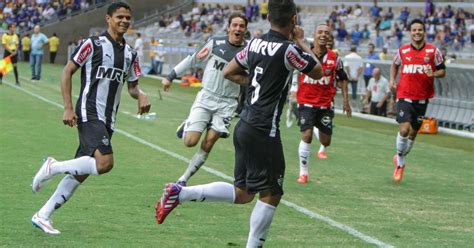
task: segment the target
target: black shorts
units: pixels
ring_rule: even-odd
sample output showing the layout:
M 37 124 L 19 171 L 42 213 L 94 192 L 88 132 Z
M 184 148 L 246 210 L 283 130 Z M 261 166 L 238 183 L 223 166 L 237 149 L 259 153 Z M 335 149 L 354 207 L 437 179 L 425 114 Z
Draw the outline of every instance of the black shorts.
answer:
M 332 130 L 333 126 L 332 121 L 334 117 L 334 112 L 331 108 L 323 109 L 315 107 L 310 107 L 302 105 L 298 106 L 299 117 L 299 121 L 300 131 L 302 132 L 308 129 L 312 129 L 314 125 L 323 133 L 328 135 L 332 135 Z
M 103 155 L 108 154 L 112 154 L 113 152 L 111 143 L 111 139 L 113 131 L 105 125 L 102 121 L 98 120 L 94 120 L 78 124 L 78 129 L 79 139 L 80 143 L 76 153 L 76 157 L 89 156 L 93 157 L 95 150 L 98 149 Z
M 11 62 L 14 64 L 18 63 L 17 62 L 18 54 L 17 54 L 13 56 L 11 56 Z M 10 52 L 5 50 L 4 53 L 3 58 L 5 58 L 11 55 L 11 53 Z
M 236 187 L 243 188 L 252 193 L 269 192 L 273 195 L 283 195 L 283 182 L 285 170 L 285 162 L 282 145 L 279 133 L 274 137 L 270 137 L 268 132 L 262 131 L 251 126 L 240 120 L 237 124 L 234 131 L 235 163 L 234 175 L 235 179 L 234 183 Z
M 418 103 L 413 103 L 407 102 L 403 100 L 399 100 L 396 105 L 397 109 L 397 113 L 396 120 L 399 123 L 410 122 L 413 129 L 417 131 L 420 129 L 424 116 L 425 115 L 428 103 L 427 102 L 422 104 Z

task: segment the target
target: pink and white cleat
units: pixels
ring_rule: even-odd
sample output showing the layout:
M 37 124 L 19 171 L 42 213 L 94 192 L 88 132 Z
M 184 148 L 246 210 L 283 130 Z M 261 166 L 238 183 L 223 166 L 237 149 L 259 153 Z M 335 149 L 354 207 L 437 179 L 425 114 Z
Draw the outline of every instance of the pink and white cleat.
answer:
M 37 192 L 39 192 L 42 187 L 50 181 L 53 177 L 51 173 L 50 167 L 52 163 L 56 162 L 56 161 L 53 157 L 49 157 L 44 160 L 44 162 L 39 170 L 36 174 L 33 179 L 32 186 L 32 191 L 36 193 Z
M 156 210 L 155 217 L 158 224 L 162 224 L 169 213 L 175 208 L 179 205 L 179 195 L 181 191 L 182 187 L 182 186 L 176 183 L 169 183 L 165 185 L 165 187 L 164 192 L 161 198 L 157 203 L 155 209 Z

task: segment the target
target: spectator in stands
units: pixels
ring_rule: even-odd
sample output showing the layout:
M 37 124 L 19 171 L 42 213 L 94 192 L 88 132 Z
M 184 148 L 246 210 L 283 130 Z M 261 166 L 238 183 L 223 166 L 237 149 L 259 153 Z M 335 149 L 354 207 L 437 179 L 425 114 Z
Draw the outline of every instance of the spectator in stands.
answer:
M 400 13 L 399 19 L 400 21 L 403 25 L 403 29 L 405 29 L 407 25 L 408 17 L 409 19 L 410 12 L 408 8 L 409 7 L 403 7 Z
M 379 53 L 379 56 L 381 60 L 386 60 L 387 52 L 388 54 L 388 50 L 385 46 L 382 50 L 383 51 Z
M 34 32 L 32 36 L 31 37 L 31 47 L 30 62 L 32 74 L 32 76 L 31 80 L 40 80 L 41 78 L 41 70 L 43 55 L 44 54 L 43 47 L 49 42 L 47 36 L 40 32 L 40 26 L 38 25 L 34 27 Z
M 31 43 L 30 37 L 28 33 L 26 33 L 23 37 L 21 41 L 22 45 L 23 61 L 28 62 L 29 62 L 30 53 L 31 49 L 30 43 Z
M 336 40 L 340 42 L 344 42 L 346 39 L 348 35 L 348 33 L 345 27 L 345 23 L 341 21 L 340 23 L 339 21 L 339 28 L 337 30 L 337 38 Z
M 250 0 L 247 0 L 247 6 L 245 8 L 245 14 L 249 22 L 252 22 L 253 13 L 252 12 L 252 6 L 250 2 Z
M 49 45 L 50 59 L 50 63 L 53 64 L 55 63 L 55 59 L 58 51 L 58 48 L 60 44 L 60 40 L 57 36 L 56 33 L 53 33 L 52 37 L 49 38 Z
M 353 12 L 353 14 L 355 17 L 359 17 L 362 16 L 363 12 L 362 8 L 358 3 L 357 5 L 356 3 L 355 8 Z
M 432 0 L 425 0 L 425 17 L 429 17 L 430 16 L 434 13 L 435 7 L 434 2 L 433 4 Z
M 366 40 L 370 38 L 370 32 L 367 22 L 365 25 L 364 23 L 364 27 L 362 31 L 362 38 Z
M 355 46 L 351 46 L 351 49 L 349 54 L 344 57 L 344 63 L 348 76 L 348 81 L 351 86 L 352 92 L 352 99 L 355 100 L 357 99 L 357 85 L 364 68 L 364 64 L 363 63 L 362 58 L 357 52 L 357 47 Z
M 374 0 L 374 4 L 370 9 L 370 16 L 372 20 L 375 20 L 380 17 L 380 14 L 381 8 L 377 6 L 377 0 Z
M 359 30 L 359 24 L 356 24 L 354 29 L 351 33 L 352 46 L 353 45 L 358 46 L 360 42 L 360 41 L 363 37 L 363 33 Z
M 390 90 L 388 85 L 388 81 L 385 77 L 381 76 L 381 72 L 379 68 L 374 68 L 373 73 L 373 77 L 370 79 L 366 95 L 364 99 L 364 104 L 368 104 L 370 100 L 370 114 L 375 115 L 383 116 L 387 116 L 387 100 L 390 95 Z
M 257 21 L 259 16 L 259 6 L 256 1 L 257 0 L 253 0 L 252 9 L 252 19 L 255 21 Z
M 368 86 L 369 81 L 372 76 L 373 70 L 375 68 L 372 64 L 367 62 L 365 66 L 364 75 L 364 76 L 365 87 L 369 87 Z M 372 43 L 371 42 L 368 46 L 368 53 L 366 57 L 366 59 L 376 60 L 380 60 L 380 58 L 375 52 L 375 45 Z
M 262 2 L 261 2 L 259 7 L 260 15 L 262 19 L 262 20 L 266 20 L 267 19 L 268 11 L 268 5 L 267 0 L 262 0 Z

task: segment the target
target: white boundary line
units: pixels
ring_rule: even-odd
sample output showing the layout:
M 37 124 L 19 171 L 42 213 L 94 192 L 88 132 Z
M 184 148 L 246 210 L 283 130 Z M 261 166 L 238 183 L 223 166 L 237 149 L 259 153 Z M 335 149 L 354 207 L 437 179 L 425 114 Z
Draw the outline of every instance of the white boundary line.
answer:
M 281 200 L 282 204 L 295 210 L 313 219 L 319 220 L 324 222 L 347 233 L 368 243 L 376 245 L 377 247 L 390 248 L 394 247 L 393 245 L 387 244 L 370 236 L 364 234 L 350 227 L 335 221 L 330 218 L 311 211 L 311 210 L 300 206 L 296 204 L 285 200 Z M 115 132 L 119 133 L 139 143 L 161 152 L 186 163 L 190 163 L 190 160 L 178 154 L 163 148 L 155 144 L 149 142 L 125 131 L 120 129 L 115 129 Z M 63 107 L 62 105 L 48 99 L 25 89 L 12 84 L 8 82 L 4 82 L 4 84 L 8 85 L 29 95 L 43 101 L 62 109 Z M 234 178 L 214 169 L 205 166 L 200 167 L 210 173 L 216 176 L 220 177 L 229 181 L 233 181 Z

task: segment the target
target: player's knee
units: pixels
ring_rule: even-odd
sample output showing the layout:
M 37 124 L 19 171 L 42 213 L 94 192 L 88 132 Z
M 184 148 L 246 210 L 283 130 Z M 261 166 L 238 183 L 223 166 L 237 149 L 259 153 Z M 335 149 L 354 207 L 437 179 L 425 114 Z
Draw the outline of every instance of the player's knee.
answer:
M 239 192 L 235 192 L 238 194 L 236 194 L 234 203 L 237 204 L 244 204 L 252 202 L 255 196 L 255 194 L 248 194 L 242 193 L 244 194 L 239 194 Z
M 305 143 L 311 143 L 312 141 L 312 134 L 304 133 L 303 132 L 302 139 Z
M 400 128 L 399 132 L 402 137 L 407 137 L 409 133 L 409 129 L 407 128 Z
M 186 138 L 186 135 L 183 141 L 185 146 L 188 147 L 194 147 L 196 145 L 199 140 L 192 138 Z
M 330 146 L 331 142 L 331 140 L 323 140 L 325 141 L 322 140 L 320 141 L 322 145 L 326 147 Z
M 108 172 L 112 170 L 113 166 L 113 160 L 111 160 L 107 159 L 107 160 L 98 161 L 96 165 L 97 166 L 97 170 L 99 174 L 103 174 Z

